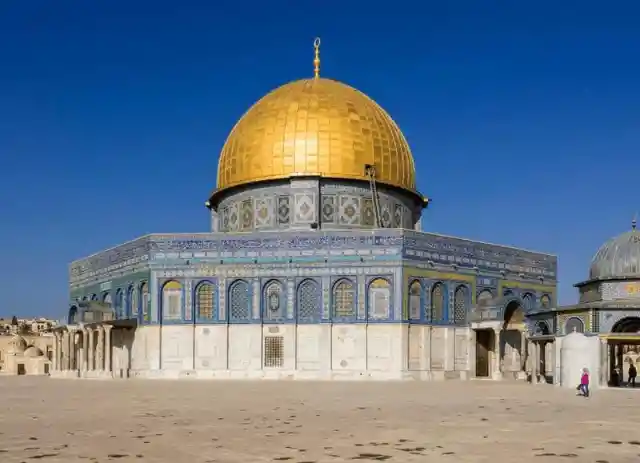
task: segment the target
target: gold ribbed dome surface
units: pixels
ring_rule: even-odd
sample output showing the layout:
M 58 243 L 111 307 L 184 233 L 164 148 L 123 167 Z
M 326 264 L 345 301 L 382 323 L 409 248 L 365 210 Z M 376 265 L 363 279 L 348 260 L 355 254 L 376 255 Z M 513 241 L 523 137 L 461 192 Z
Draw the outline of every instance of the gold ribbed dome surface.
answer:
M 328 178 L 369 180 L 365 173 L 365 164 L 375 164 L 377 182 L 415 191 L 415 169 L 411 151 L 402 133 L 394 121 L 378 104 L 363 93 L 343 83 L 323 78 L 312 78 L 291 82 L 270 92 L 251 107 L 233 128 L 221 152 L 218 168 L 217 190 L 267 180 L 309 175 L 317 175 Z

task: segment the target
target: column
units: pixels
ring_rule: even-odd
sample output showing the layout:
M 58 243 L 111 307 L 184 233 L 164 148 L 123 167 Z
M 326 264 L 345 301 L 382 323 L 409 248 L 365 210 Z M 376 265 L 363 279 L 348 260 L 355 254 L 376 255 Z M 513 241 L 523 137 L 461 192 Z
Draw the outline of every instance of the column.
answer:
M 520 357 L 520 371 L 525 371 L 526 369 L 526 360 L 527 336 L 526 331 L 521 331 L 521 336 Z
M 57 344 L 58 340 L 58 336 L 57 332 L 54 332 L 54 339 L 52 349 L 52 364 L 51 368 L 54 372 L 57 368 L 57 358 L 58 346 Z
M 80 331 L 82 338 L 82 350 L 81 354 L 82 364 L 82 371 L 87 372 L 89 367 L 88 356 L 89 347 L 88 342 L 88 328 L 84 328 Z
M 88 340 L 89 344 L 88 355 L 89 371 L 91 371 L 95 370 L 95 359 L 94 361 L 95 353 L 95 345 L 94 338 L 95 330 L 91 327 L 88 332 Z
M 493 379 L 502 379 L 501 368 L 500 361 L 501 363 L 500 342 L 500 328 L 494 328 L 494 343 L 493 354 L 492 369 L 491 373 Z
M 539 382 L 540 366 L 540 352 L 541 346 L 539 342 L 534 342 L 534 365 L 532 379 L 532 384 L 536 384 Z
M 104 358 L 103 354 L 104 350 L 104 329 L 101 325 L 98 328 L 98 339 L 96 353 L 97 354 L 96 361 L 96 370 L 103 371 L 104 369 Z
M 64 369 L 68 371 L 71 370 L 71 332 L 67 329 L 63 342 L 63 347 L 65 352 L 64 365 Z
M 111 335 L 112 325 L 104 325 L 105 333 L 105 369 L 111 376 Z

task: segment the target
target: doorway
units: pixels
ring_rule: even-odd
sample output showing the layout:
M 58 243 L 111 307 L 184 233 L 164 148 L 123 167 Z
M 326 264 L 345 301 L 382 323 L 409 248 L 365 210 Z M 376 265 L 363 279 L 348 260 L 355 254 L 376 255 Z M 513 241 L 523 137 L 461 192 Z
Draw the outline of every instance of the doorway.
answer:
M 18 363 L 17 366 L 17 374 L 20 375 L 26 375 L 25 363 Z
M 492 330 L 476 330 L 476 377 L 490 377 L 490 358 L 493 346 L 493 338 L 494 334 Z

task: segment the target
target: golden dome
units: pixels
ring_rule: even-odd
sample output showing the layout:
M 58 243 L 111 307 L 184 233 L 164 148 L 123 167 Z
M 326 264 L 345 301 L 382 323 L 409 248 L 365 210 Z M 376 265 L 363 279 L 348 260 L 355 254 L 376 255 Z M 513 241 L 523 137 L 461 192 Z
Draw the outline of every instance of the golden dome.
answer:
M 377 182 L 415 191 L 415 171 L 413 158 L 406 140 L 395 122 L 377 103 L 361 92 L 343 83 L 328 79 L 316 77 L 292 82 L 273 90 L 251 107 L 233 128 L 222 149 L 218 166 L 217 191 L 238 185 L 297 176 L 320 176 L 328 178 L 366 180 L 365 164 L 375 165 Z

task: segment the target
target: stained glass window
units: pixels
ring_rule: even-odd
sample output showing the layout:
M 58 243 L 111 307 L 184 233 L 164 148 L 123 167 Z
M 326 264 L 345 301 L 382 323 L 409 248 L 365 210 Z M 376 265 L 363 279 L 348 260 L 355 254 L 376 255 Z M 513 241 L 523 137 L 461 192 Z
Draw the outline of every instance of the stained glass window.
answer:
M 271 281 L 265 286 L 264 297 L 265 319 L 278 319 L 283 317 L 282 304 L 281 305 L 282 285 L 277 281 Z
M 321 308 L 321 299 L 320 288 L 317 282 L 308 278 L 300 284 L 298 288 L 298 305 L 297 309 L 298 313 L 298 320 L 304 320 L 311 321 L 319 319 Z
M 541 304 L 542 308 L 547 309 L 550 307 L 550 297 L 546 294 L 541 297 Z
M 250 317 L 250 304 L 249 287 L 248 283 L 242 280 L 238 280 L 231 284 L 229 292 L 229 311 L 231 320 L 241 321 L 247 321 Z
M 181 318 L 182 298 L 182 285 L 176 281 L 168 281 L 163 287 L 162 293 L 163 295 L 163 318 L 166 319 L 176 320 Z
M 129 300 L 130 308 L 130 313 L 133 317 L 137 317 L 139 306 L 139 301 L 138 292 L 135 287 L 131 287 L 130 290 L 130 296 Z
M 117 318 L 124 318 L 124 293 L 122 289 L 118 289 L 116 293 L 116 299 L 115 306 L 116 314 Z
M 409 289 L 409 313 L 410 319 L 415 320 L 420 320 L 421 298 L 421 294 L 422 290 L 420 282 L 416 280 L 411 283 Z
M 214 286 L 208 282 L 204 282 L 198 285 L 196 293 L 196 304 L 197 318 L 202 319 L 212 319 L 214 315 Z
M 333 312 L 334 316 L 339 318 L 354 317 L 356 316 L 355 298 L 355 285 L 349 280 L 341 280 L 334 286 L 333 295 Z
M 584 333 L 584 322 L 580 318 L 576 317 L 571 317 L 566 321 L 565 326 L 565 334 L 570 334 L 573 332 Z
M 444 319 L 445 296 L 444 285 L 441 283 L 436 283 L 433 287 L 431 293 L 431 320 L 435 322 L 443 321 Z
M 489 306 L 490 303 L 493 297 L 491 291 L 487 290 L 482 290 L 478 295 L 476 300 L 476 304 L 479 309 L 483 309 Z
M 140 288 L 141 296 L 141 308 L 143 316 L 143 319 L 148 321 L 149 315 L 149 295 L 148 284 L 145 282 L 143 282 Z
M 370 319 L 386 319 L 390 318 L 390 284 L 386 279 L 378 278 L 370 282 L 369 286 L 368 303 L 369 306 L 368 313 Z
M 466 321 L 467 303 L 467 290 L 465 286 L 461 285 L 456 288 L 454 295 L 454 322 L 458 324 L 464 323 Z

